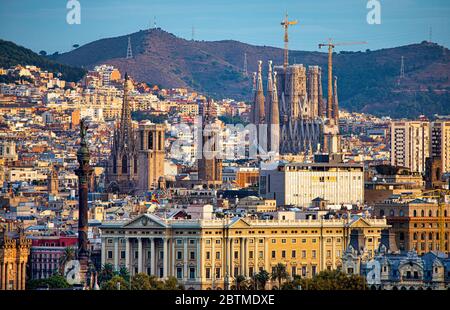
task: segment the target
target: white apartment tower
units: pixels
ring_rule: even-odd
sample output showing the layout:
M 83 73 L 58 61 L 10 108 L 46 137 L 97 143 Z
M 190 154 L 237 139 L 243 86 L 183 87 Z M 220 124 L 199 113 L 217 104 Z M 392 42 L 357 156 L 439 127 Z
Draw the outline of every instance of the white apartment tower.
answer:
M 426 157 L 430 157 L 430 123 L 427 121 L 396 121 L 391 123 L 391 165 L 406 167 L 415 172 L 425 172 Z

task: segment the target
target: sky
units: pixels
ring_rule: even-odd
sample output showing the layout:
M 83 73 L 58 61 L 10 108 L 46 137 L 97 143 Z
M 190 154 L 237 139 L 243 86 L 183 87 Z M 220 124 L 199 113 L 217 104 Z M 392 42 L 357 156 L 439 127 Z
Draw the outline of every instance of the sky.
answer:
M 119 36 L 132 33 L 155 25 L 182 38 L 191 39 L 194 28 L 194 39 L 210 41 L 232 39 L 251 44 L 283 47 L 283 29 L 280 23 L 287 11 L 290 19 L 297 19 L 299 23 L 289 29 L 290 49 L 311 51 L 318 50 L 318 43 L 325 42 L 331 37 L 336 42 L 366 41 L 367 44 L 341 47 L 342 50 L 359 50 L 387 48 L 429 40 L 431 31 L 431 41 L 450 47 L 450 0 L 370 0 L 381 4 L 380 24 L 368 24 L 367 19 L 369 0 L 119 0 L 77 0 L 81 7 L 81 24 L 67 24 L 66 16 L 70 10 L 65 7 L 70 0 L 0 0 L 0 39 L 11 41 L 36 51 L 44 50 L 48 53 L 69 51 L 75 43 L 81 45 L 103 38 Z

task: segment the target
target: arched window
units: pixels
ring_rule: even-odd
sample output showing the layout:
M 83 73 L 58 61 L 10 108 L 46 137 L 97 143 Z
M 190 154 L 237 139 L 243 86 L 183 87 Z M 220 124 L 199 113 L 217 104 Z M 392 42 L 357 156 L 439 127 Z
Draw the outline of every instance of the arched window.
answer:
M 421 236 L 421 240 L 425 240 L 426 238 L 425 233 L 422 233 Z
M 415 231 L 413 235 L 413 240 L 417 240 L 417 234 Z
M 384 211 L 382 208 L 380 211 L 380 216 L 384 216 Z
M 425 214 L 424 210 L 421 210 L 421 217 L 424 217 L 425 215 Z
M 430 232 L 429 235 L 429 240 L 432 240 L 433 238 L 433 233 Z
M 390 212 L 390 216 L 394 216 L 394 214 L 395 214 L 393 209 L 391 209 Z
M 122 170 L 121 168 L 122 173 L 127 173 L 128 169 L 127 162 L 127 156 L 125 155 L 123 155 L 122 160 Z
M 404 216 L 404 212 L 405 211 L 401 210 L 400 209 L 399 216 L 403 217 Z
M 153 133 L 151 130 L 148 134 L 148 148 L 149 150 L 153 150 Z
M 444 216 L 447 217 L 448 215 L 446 214 L 448 214 L 446 209 L 445 211 L 444 209 Z
M 428 215 L 429 213 L 429 217 L 432 217 L 432 210 L 429 210 Z
M 417 212 L 415 209 L 413 212 L 413 216 L 416 217 L 417 217 Z

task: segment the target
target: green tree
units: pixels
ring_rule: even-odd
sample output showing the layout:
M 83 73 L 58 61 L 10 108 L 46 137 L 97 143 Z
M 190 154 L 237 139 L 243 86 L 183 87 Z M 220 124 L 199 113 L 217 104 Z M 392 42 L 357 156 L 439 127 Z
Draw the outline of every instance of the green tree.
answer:
M 103 283 L 101 287 L 102 290 L 127 290 L 129 289 L 128 284 L 121 276 L 117 275 L 115 275 L 108 281 Z
M 180 290 L 185 288 L 182 285 L 178 284 L 178 282 L 176 278 L 172 276 L 171 276 L 167 278 L 164 283 L 164 289 L 169 290 Z
M 147 274 L 143 273 L 139 273 L 135 275 L 134 275 L 131 280 L 131 290 L 149 290 L 152 288 L 150 282 L 150 278 Z
M 27 289 L 31 290 L 36 289 L 42 287 L 51 289 L 66 288 L 72 287 L 71 286 L 62 275 L 58 274 L 56 274 L 46 279 L 37 279 L 28 281 L 26 284 Z
M 269 280 L 270 279 L 270 275 L 266 270 L 262 270 L 260 271 L 255 276 L 256 280 L 259 287 L 263 290 L 265 289 L 266 284 Z
M 98 276 L 98 280 L 99 284 L 101 284 L 107 282 L 113 278 L 116 274 L 114 270 L 114 266 L 111 264 L 109 263 L 105 263 L 107 264 L 103 265 L 101 270 Z
M 349 275 L 339 270 L 326 270 L 321 272 L 315 276 L 311 279 L 303 279 L 300 281 L 302 289 L 311 290 L 363 290 L 367 289 L 364 277 L 357 275 Z
M 242 275 L 238 275 L 235 279 L 236 286 L 235 287 L 236 290 L 246 290 L 247 288 L 247 284 L 246 277 Z
M 121 266 L 118 273 L 116 270 L 115 274 L 117 274 L 122 277 L 125 281 L 129 282 L 130 280 L 130 275 L 129 271 L 125 266 Z
M 278 288 L 281 289 L 282 282 L 283 280 L 287 280 L 289 277 L 289 276 L 286 270 L 286 266 L 282 263 L 278 263 L 274 268 L 271 277 L 272 280 L 278 281 Z
M 47 54 L 47 52 L 43 50 L 42 49 L 39 53 L 39 55 L 44 56 L 48 55 Z

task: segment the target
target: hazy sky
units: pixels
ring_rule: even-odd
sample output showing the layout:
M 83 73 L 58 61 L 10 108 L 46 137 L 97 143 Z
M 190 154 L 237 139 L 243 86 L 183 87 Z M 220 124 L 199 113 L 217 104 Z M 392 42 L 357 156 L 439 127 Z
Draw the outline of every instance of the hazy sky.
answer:
M 366 7 L 368 0 L 78 0 L 81 5 L 81 25 L 69 25 L 66 21 L 68 0 L 0 0 L 0 38 L 14 42 L 37 51 L 45 49 L 48 53 L 69 51 L 73 44 L 84 44 L 101 38 L 118 36 L 138 31 L 153 26 L 155 16 L 157 26 L 180 37 L 191 39 L 193 25 L 196 40 L 215 40 L 232 39 L 258 45 L 283 46 L 283 30 L 280 23 L 287 9 L 290 18 L 299 20 L 299 24 L 290 29 L 290 48 L 300 50 L 317 50 L 317 44 L 331 37 L 338 41 L 368 41 L 367 45 L 346 47 L 345 50 L 377 49 L 414 43 L 429 39 L 430 26 L 432 30 L 432 41 L 450 47 L 450 0 L 379 0 L 381 4 L 381 25 L 368 25 L 366 18 L 368 11 Z

